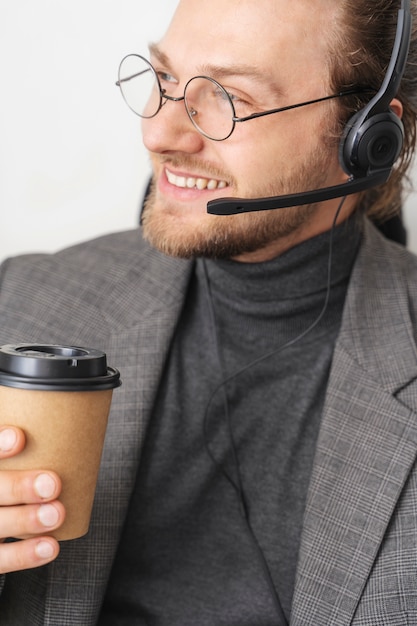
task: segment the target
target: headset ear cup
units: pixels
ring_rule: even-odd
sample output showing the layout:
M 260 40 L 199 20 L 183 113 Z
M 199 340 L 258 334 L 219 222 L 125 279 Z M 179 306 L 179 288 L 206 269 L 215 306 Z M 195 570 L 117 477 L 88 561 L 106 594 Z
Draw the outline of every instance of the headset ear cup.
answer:
M 341 141 L 339 153 L 341 166 L 347 174 L 355 176 L 365 176 L 371 171 L 386 169 L 391 169 L 399 155 L 403 146 L 404 134 L 403 125 L 400 118 L 391 111 L 375 114 L 363 123 L 358 123 L 362 116 L 361 112 L 355 114 L 347 124 Z

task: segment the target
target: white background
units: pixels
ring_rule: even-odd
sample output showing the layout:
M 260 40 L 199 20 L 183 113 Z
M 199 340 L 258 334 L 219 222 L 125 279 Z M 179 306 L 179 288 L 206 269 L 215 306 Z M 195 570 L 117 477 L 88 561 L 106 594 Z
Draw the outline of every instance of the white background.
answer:
M 0 0 L 0 259 L 23 252 L 53 250 L 104 233 L 131 227 L 137 224 L 138 209 L 150 170 L 140 135 L 140 121 L 126 106 L 115 83 L 119 61 L 129 52 L 147 53 L 147 43 L 162 36 L 178 0 L 73 0 Z M 417 195 L 412 194 L 406 203 L 406 220 L 409 230 L 409 247 L 417 252 Z

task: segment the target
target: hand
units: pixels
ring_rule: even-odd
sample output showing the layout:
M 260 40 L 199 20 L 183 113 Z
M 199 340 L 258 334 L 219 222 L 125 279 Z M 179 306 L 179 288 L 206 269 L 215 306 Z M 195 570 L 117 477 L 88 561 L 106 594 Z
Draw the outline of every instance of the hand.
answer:
M 55 559 L 59 552 L 59 544 L 55 539 L 47 535 L 63 523 L 65 516 L 65 509 L 57 499 L 61 491 L 61 480 L 53 471 L 31 470 L 1 470 L 1 460 L 14 456 L 21 452 L 25 446 L 25 437 L 23 431 L 14 427 L 0 426 L 0 574 L 41 566 Z M 4 538 L 25 538 L 17 542 L 4 543 Z

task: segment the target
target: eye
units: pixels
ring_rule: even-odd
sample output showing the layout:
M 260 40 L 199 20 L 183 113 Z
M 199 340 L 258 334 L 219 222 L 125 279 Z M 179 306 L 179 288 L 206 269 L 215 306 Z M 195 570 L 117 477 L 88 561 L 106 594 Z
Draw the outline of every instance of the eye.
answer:
M 234 102 L 245 102 L 241 97 L 235 94 L 228 91 L 227 93 L 230 99 Z
M 242 98 L 236 94 L 230 91 L 223 87 L 222 89 L 220 86 L 215 86 L 213 91 L 215 97 L 220 99 L 221 100 L 227 101 L 229 100 L 235 103 L 239 102 L 243 102 Z
M 215 85 L 213 90 L 213 94 L 214 98 L 218 99 L 219 102 L 225 102 L 229 103 L 232 102 L 235 107 L 240 106 L 249 106 L 249 103 L 242 98 L 242 96 L 237 95 L 234 91 L 230 91 L 226 88 L 219 85 Z
M 242 95 L 240 95 L 234 91 L 230 91 L 229 89 L 226 89 L 227 95 L 233 104 L 237 117 L 244 117 L 253 113 L 256 109 L 253 103 L 252 103 Z M 226 95 L 223 91 L 223 98 L 226 98 Z
M 174 85 L 179 84 L 177 80 L 173 75 L 168 72 L 164 71 L 158 71 L 156 72 L 162 87 L 165 83 L 165 85 Z

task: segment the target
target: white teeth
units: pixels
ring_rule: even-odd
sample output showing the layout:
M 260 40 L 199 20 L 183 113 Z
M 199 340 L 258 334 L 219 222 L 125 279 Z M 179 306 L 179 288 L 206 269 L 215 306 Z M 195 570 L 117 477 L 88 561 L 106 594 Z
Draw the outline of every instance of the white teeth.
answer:
M 202 190 L 203 190 L 207 187 L 207 183 L 208 183 L 207 179 L 199 178 L 198 178 L 196 182 L 196 185 L 197 189 Z
M 188 189 L 196 188 L 200 190 L 209 189 L 209 190 L 222 189 L 228 186 L 225 181 L 220 181 L 213 179 L 200 178 L 188 177 L 177 176 L 168 170 L 166 168 L 166 173 L 169 183 L 177 187 L 184 188 L 190 188 Z

